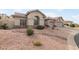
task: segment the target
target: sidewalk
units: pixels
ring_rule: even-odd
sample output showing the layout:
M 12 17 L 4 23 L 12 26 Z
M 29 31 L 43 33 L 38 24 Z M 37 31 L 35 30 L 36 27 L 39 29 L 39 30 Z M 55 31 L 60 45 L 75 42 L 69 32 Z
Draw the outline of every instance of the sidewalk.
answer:
M 65 30 L 71 31 L 70 32 L 70 36 L 69 34 L 67 42 L 68 44 L 68 49 L 71 50 L 78 50 L 79 49 L 76 44 L 74 40 L 74 36 L 79 33 L 79 30 L 76 30 L 74 29 L 69 28 Z

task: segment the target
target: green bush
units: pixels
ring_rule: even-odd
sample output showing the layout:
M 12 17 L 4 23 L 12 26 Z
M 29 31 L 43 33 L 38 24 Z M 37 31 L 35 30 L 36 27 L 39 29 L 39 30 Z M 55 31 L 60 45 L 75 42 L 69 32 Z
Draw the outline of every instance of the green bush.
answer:
M 42 46 L 42 43 L 39 41 L 34 41 L 33 44 L 35 46 Z
M 30 28 L 28 28 L 27 31 L 27 35 L 30 36 L 34 34 L 34 31 Z
M 69 26 L 69 24 L 65 24 L 63 25 Z
M 45 28 L 43 27 L 45 26 L 40 25 L 36 26 L 36 29 L 40 29 L 41 30 Z
M 0 26 L 1 29 L 8 29 L 8 28 L 7 24 L 4 24 Z
M 71 24 L 70 27 L 75 27 L 75 24 Z

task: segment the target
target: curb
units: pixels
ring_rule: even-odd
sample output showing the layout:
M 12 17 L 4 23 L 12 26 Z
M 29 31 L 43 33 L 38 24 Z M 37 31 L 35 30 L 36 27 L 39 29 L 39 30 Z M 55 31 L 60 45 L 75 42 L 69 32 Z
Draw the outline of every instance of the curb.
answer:
M 79 48 L 77 46 L 75 41 L 74 40 L 74 36 L 79 33 L 78 31 L 72 31 L 67 39 L 68 39 L 67 42 L 69 51 L 70 50 L 78 50 Z

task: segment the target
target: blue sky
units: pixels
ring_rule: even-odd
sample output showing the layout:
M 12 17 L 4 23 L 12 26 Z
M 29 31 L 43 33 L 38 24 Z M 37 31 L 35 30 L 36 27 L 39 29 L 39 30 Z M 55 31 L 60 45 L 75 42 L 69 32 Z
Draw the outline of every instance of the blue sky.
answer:
M 72 21 L 76 23 L 79 23 L 79 9 L 38 9 L 41 11 L 46 15 L 50 17 L 61 16 L 66 20 L 68 20 Z M 14 12 L 26 13 L 28 11 L 32 9 L 0 9 L 0 13 L 3 13 L 9 15 L 14 14 Z

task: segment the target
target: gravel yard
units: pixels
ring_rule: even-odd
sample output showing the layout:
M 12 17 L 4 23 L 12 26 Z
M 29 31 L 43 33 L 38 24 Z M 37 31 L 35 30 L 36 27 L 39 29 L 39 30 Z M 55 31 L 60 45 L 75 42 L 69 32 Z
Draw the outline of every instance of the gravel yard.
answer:
M 34 31 L 34 35 L 30 36 L 27 36 L 26 33 L 26 29 L 17 29 L 5 30 L 1 30 L 0 28 L 0 50 L 66 50 L 67 48 L 67 39 L 66 38 L 68 35 L 69 34 L 68 31 L 63 30 L 61 29 L 62 30 L 58 29 L 60 30 L 54 29 L 56 30 L 49 29 L 39 30 L 33 29 Z M 42 44 L 42 46 L 36 47 L 38 46 L 34 46 L 32 42 L 37 40 L 40 41 Z

